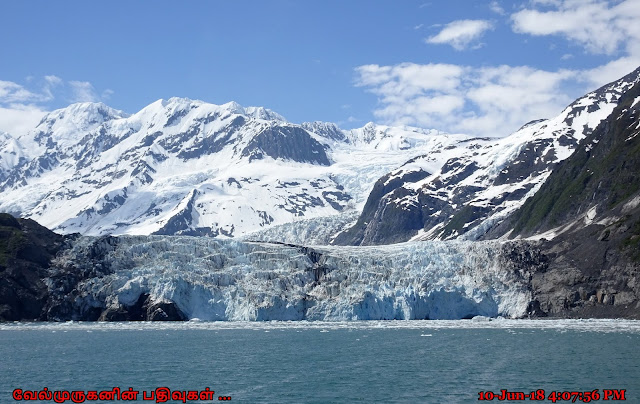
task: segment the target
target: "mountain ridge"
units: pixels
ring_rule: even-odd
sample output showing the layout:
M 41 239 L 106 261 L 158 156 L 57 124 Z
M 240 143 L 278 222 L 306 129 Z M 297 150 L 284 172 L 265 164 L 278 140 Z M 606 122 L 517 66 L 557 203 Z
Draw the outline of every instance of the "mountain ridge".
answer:
M 355 225 L 334 229 L 333 243 L 361 245 L 432 239 L 477 239 L 489 234 L 536 192 L 557 163 L 569 157 L 576 148 L 615 107 L 620 96 L 640 79 L 639 68 L 629 75 L 578 98 L 553 119 L 531 121 L 506 138 L 482 138 L 409 127 L 392 127 L 369 123 L 358 129 L 342 130 L 335 124 L 324 122 L 291 123 L 275 112 L 261 107 L 244 107 L 234 102 L 218 105 L 178 97 L 155 101 L 131 116 L 101 104 L 77 104 L 48 114 L 30 134 L 16 138 L 4 134 L 0 144 L 0 210 L 37 220 L 58 233 L 113 234 L 202 234 L 224 237 L 244 236 L 270 227 L 325 217 L 337 225 L 330 217 L 360 212 Z
M 389 176 L 381 178 L 378 182 L 387 182 L 394 178 L 400 178 L 412 172 L 424 171 L 432 173 L 428 176 L 416 176 L 417 180 L 401 180 L 400 185 L 382 194 L 371 194 L 367 205 L 370 209 L 363 211 L 356 224 L 343 232 L 334 240 L 338 244 L 372 245 L 411 240 L 448 239 L 479 239 L 510 216 L 528 198 L 534 195 L 550 174 L 555 165 L 572 155 L 578 144 L 596 128 L 600 122 L 611 114 L 622 95 L 640 81 L 640 68 L 624 77 L 587 94 L 573 102 L 554 118 L 530 122 L 508 137 L 473 145 L 435 170 L 426 168 L 428 154 L 410 162 L 415 168 L 406 170 L 398 169 Z
M 10 140 L 13 146 L 25 154 L 10 159 L 9 140 L 2 150 L 0 209 L 16 215 L 35 218 L 48 227 L 64 233 L 78 232 L 90 234 L 149 234 L 170 228 L 179 234 L 205 234 L 225 236 L 237 236 L 276 223 L 339 213 L 364 199 L 372 182 L 406 158 L 433 144 L 450 145 L 466 137 L 462 135 L 446 135 L 436 139 L 435 132 L 413 128 L 394 128 L 371 124 L 360 130 L 343 131 L 333 124 L 325 123 L 292 124 L 273 111 L 256 107 L 245 108 L 234 102 L 218 105 L 180 98 L 155 101 L 135 114 L 128 115 L 99 104 L 75 104 L 66 109 L 57 110 L 46 116 L 28 136 Z M 195 192 L 196 198 L 189 214 L 178 208 L 181 202 Z M 181 214 L 184 220 L 171 220 L 171 214 Z M 382 156 L 387 160 L 375 165 L 373 160 Z M 180 228 L 166 225 L 170 222 L 183 224 Z

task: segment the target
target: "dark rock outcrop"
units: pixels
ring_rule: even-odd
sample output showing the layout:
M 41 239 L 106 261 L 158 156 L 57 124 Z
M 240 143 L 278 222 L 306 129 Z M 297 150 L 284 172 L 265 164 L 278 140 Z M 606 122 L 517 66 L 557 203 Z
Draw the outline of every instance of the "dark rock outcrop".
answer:
M 65 321 L 69 320 L 80 321 L 97 321 L 102 312 L 106 309 L 105 302 L 96 299 L 86 300 L 78 290 L 78 284 L 90 279 L 103 277 L 113 273 L 110 260 L 104 259 L 118 246 L 118 237 L 106 236 L 97 239 L 86 248 L 83 253 L 74 260 L 61 263 L 54 263 L 52 270 L 48 273 L 49 295 L 41 317 L 42 320 L 53 321 Z
M 149 294 L 143 293 L 139 297 L 135 304 L 129 306 L 121 305 L 117 307 L 110 307 L 106 309 L 100 314 L 99 321 L 184 321 L 188 319 L 177 306 L 173 302 L 167 301 L 162 301 L 154 302 Z
M 249 157 L 250 161 L 256 159 L 262 159 L 266 155 L 276 159 L 280 158 L 285 160 L 289 160 L 323 165 L 327 166 L 331 164 L 325 151 L 325 147 L 311 136 L 306 130 L 297 127 L 279 126 L 266 128 L 252 139 L 242 152 L 242 157 Z
M 34 320 L 39 319 L 48 299 L 48 289 L 43 279 L 47 277 L 50 261 L 64 246 L 67 238 L 52 232 L 30 219 L 17 219 L 7 213 L 0 213 L 0 321 Z
M 385 244 L 404 241 L 423 226 L 423 210 L 433 208 L 433 206 L 425 204 L 405 205 L 399 205 L 393 202 L 410 192 L 401 186 L 406 183 L 418 181 L 429 176 L 428 172 L 421 170 L 411 172 L 401 175 L 388 174 L 376 181 L 359 218 L 356 224 L 338 235 L 334 241 L 335 245 L 352 245 Z
M 78 290 L 79 283 L 106 276 L 113 272 L 106 256 L 115 249 L 118 243 L 118 238 L 108 236 L 97 239 L 87 247 L 84 254 L 76 260 L 62 264 L 53 259 L 71 245 L 77 235 L 61 236 L 49 230 L 30 219 L 17 219 L 8 214 L 0 213 L 0 321 L 66 321 L 70 320 L 83 321 L 182 321 L 188 319 L 172 301 L 155 301 L 147 294 L 142 293 L 135 305 L 129 306 L 107 307 L 106 302 L 84 296 Z
M 533 272 L 531 278 L 532 302 L 530 306 L 537 308 L 533 315 L 537 317 L 542 316 L 584 318 L 612 318 L 619 317 L 640 319 L 640 265 L 629 260 L 627 256 L 611 246 L 595 240 L 594 235 L 584 234 L 585 238 L 561 237 L 552 241 L 543 242 L 540 249 L 548 261 L 546 268 Z

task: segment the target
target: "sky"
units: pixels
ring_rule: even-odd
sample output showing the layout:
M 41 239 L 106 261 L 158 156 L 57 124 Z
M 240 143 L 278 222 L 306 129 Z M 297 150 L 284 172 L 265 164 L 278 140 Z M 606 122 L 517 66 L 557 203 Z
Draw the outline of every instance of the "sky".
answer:
M 509 0 L 499 1 L 325 0 L 143 1 L 69 1 L 59 2 L 26 0 L 17 2 L 1 1 L 0 48 L 0 130 L 17 136 L 34 127 L 46 112 L 77 102 L 100 102 L 132 114 L 160 98 L 183 97 L 219 104 L 235 101 L 244 106 L 261 106 L 274 110 L 295 123 L 315 120 L 334 122 L 346 129 L 363 126 L 368 122 L 391 125 L 407 125 L 482 136 L 505 136 L 534 119 L 553 117 L 576 98 L 640 67 L 640 0 Z

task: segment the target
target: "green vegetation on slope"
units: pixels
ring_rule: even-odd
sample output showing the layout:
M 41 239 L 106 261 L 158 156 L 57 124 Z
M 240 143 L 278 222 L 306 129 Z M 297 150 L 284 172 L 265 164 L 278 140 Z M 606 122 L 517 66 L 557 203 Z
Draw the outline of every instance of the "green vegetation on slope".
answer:
M 584 213 L 592 206 L 599 205 L 599 213 L 605 208 L 611 210 L 639 192 L 640 184 L 640 136 L 632 137 L 638 130 L 638 104 L 631 108 L 636 97 L 640 96 L 640 86 L 638 84 L 623 96 L 619 104 L 610 117 L 601 123 L 596 130 L 582 141 L 573 155 L 558 165 L 554 171 L 536 194 L 528 200 L 514 216 L 512 235 L 522 234 L 527 235 L 548 230 L 567 223 Z

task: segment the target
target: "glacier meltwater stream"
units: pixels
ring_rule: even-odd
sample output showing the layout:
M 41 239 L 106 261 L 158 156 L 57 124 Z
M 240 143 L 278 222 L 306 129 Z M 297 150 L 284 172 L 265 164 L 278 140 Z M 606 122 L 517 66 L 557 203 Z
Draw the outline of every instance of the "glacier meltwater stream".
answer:
M 54 261 L 51 279 L 69 272 L 93 274 L 79 279 L 71 291 L 50 280 L 50 292 L 72 307 L 72 319 L 83 319 L 81 314 L 94 310 L 133 306 L 144 294 L 153 302 L 171 302 L 188 319 L 246 321 L 259 320 L 322 320 L 327 321 L 413 319 L 458 319 L 486 316 L 522 317 L 531 298 L 525 275 L 506 259 L 499 242 L 421 242 L 372 247 L 312 247 L 180 236 L 122 236 L 118 237 L 80 237 Z

